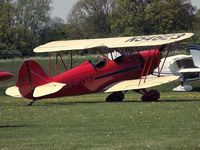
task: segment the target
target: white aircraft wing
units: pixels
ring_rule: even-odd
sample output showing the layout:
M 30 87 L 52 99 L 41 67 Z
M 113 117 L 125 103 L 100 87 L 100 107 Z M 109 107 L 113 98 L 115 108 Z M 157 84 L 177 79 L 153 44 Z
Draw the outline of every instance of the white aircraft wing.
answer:
M 77 50 L 81 50 L 94 48 L 101 47 L 114 48 L 133 47 L 139 47 L 154 46 L 158 46 L 172 43 L 187 39 L 193 36 L 193 33 L 175 33 L 171 34 L 152 35 L 142 36 L 124 37 L 108 38 L 90 39 L 76 40 L 56 41 L 50 42 L 40 46 L 36 47 L 33 51 L 37 53 L 50 52 L 66 51 Z
M 143 79 L 140 85 L 139 84 L 140 79 L 132 80 L 123 81 L 116 84 L 105 91 L 106 92 L 110 92 L 125 91 L 132 90 L 143 89 L 152 87 L 167 83 L 178 79 L 181 76 L 167 76 L 159 77 L 151 75 L 150 74 L 147 78 L 146 82 L 144 84 Z
M 180 73 L 200 73 L 200 68 L 187 68 L 183 69 L 181 69 L 177 72 Z

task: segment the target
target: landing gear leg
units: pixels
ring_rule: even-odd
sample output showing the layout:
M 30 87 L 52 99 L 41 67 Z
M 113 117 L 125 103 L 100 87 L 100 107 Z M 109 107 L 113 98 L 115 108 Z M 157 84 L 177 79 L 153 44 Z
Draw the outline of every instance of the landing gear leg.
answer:
M 122 102 L 124 98 L 124 93 L 122 92 L 113 92 L 113 93 L 109 95 L 106 99 L 106 102 Z

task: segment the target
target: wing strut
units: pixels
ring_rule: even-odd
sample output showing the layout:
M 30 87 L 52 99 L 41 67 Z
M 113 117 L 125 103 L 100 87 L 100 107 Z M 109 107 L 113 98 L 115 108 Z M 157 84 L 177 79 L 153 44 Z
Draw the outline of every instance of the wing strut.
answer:
M 60 52 L 56 52 L 56 58 L 55 71 L 57 76 L 59 72 L 59 66 L 58 61 L 59 61 L 58 57 L 59 57 L 66 71 L 67 69 L 67 65 L 66 65 Z M 48 73 L 50 77 L 52 74 L 52 64 L 51 53 L 48 53 Z
M 150 49 L 146 58 L 144 66 L 142 72 L 139 82 L 139 87 L 141 85 L 142 79 L 144 79 L 144 83 L 146 83 L 147 77 L 149 75 L 151 67 L 153 63 L 153 60 L 157 58 L 158 62 L 157 66 L 158 64 L 158 67 L 160 62 L 158 56 L 155 55 L 157 50 L 159 49 L 155 48 L 154 50 L 154 54 L 153 57 L 149 58 L 150 57 L 150 53 L 151 49 Z M 160 75 L 160 70 L 159 73 Z M 149 65 L 148 63 L 149 61 Z
M 56 53 L 56 66 L 55 67 L 56 75 L 58 75 L 58 53 Z
M 72 70 L 73 66 L 73 51 L 70 51 L 70 57 L 71 63 L 70 61 L 71 66 L 70 66 Z
M 165 57 L 162 65 L 160 69 L 158 66 L 158 77 L 160 77 L 161 72 L 163 68 L 167 58 L 171 49 L 171 45 L 169 49 L 168 49 Z
M 112 60 L 113 60 L 113 56 L 112 51 L 110 48 L 110 52 Z
M 63 65 L 66 71 L 67 69 L 67 68 L 66 64 L 65 64 L 63 59 L 60 53 L 60 51 L 58 54 Z
M 147 72 L 146 72 L 145 79 L 144 79 L 144 84 L 146 82 L 147 77 L 150 71 L 150 69 L 154 59 L 154 57 L 151 58 L 149 66 L 148 66 Z M 154 50 L 154 54 L 155 54 L 157 49 Z M 155 55 L 154 55 L 155 56 Z
M 139 83 L 139 87 L 140 85 L 142 80 L 147 66 L 147 63 L 149 59 L 150 54 L 150 50 L 149 49 L 148 57 L 146 58 L 144 66 L 142 72 Z M 145 80 L 146 80 L 145 78 L 144 82 L 145 84 Z
M 108 58 L 104 53 L 97 49 L 94 49 L 105 58 Z
M 48 67 L 48 72 L 49 76 L 51 76 L 52 70 L 51 71 L 52 66 L 51 59 L 51 53 L 49 51 L 48 56 L 49 56 Z

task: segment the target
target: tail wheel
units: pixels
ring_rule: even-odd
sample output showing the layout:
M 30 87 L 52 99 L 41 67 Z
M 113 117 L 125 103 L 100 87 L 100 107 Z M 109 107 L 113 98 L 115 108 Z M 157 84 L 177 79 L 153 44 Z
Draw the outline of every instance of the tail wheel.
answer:
M 147 92 L 141 97 L 142 101 L 158 101 L 159 97 L 160 99 L 160 95 L 159 91 L 152 89 L 154 90 L 151 90 Z
M 124 97 L 124 93 L 122 92 L 115 92 L 111 94 L 106 98 L 106 102 L 119 102 L 123 101 Z

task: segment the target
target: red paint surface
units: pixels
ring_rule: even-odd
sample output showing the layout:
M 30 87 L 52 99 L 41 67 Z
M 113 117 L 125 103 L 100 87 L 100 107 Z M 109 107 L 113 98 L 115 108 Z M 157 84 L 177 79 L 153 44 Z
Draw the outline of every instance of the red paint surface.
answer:
M 105 62 L 106 62 L 104 66 L 100 68 L 94 67 L 96 66 L 89 61 L 85 61 L 78 66 L 72 69 L 60 74 L 53 77 L 49 77 L 43 70 L 35 61 L 31 60 L 24 62 L 21 67 L 19 72 L 17 85 L 19 88 L 20 92 L 24 97 L 29 99 L 33 99 L 33 92 L 35 87 L 52 82 L 57 82 L 67 84 L 58 92 L 38 99 L 49 98 L 53 98 L 57 97 L 70 96 L 80 95 L 94 93 L 104 91 L 104 88 L 114 83 L 125 80 L 136 79 L 140 78 L 143 70 L 144 70 L 144 74 L 148 74 L 152 73 L 154 69 L 158 67 L 158 61 L 160 61 L 160 54 L 159 50 L 150 50 L 152 51 L 146 50 L 148 51 L 143 51 L 139 53 L 134 53 L 128 56 L 124 55 L 116 61 L 106 59 Z M 147 68 L 144 68 L 144 64 L 147 59 Z
M 13 77 L 14 75 L 12 73 L 6 72 L 0 72 L 0 81 L 4 81 L 9 79 Z

